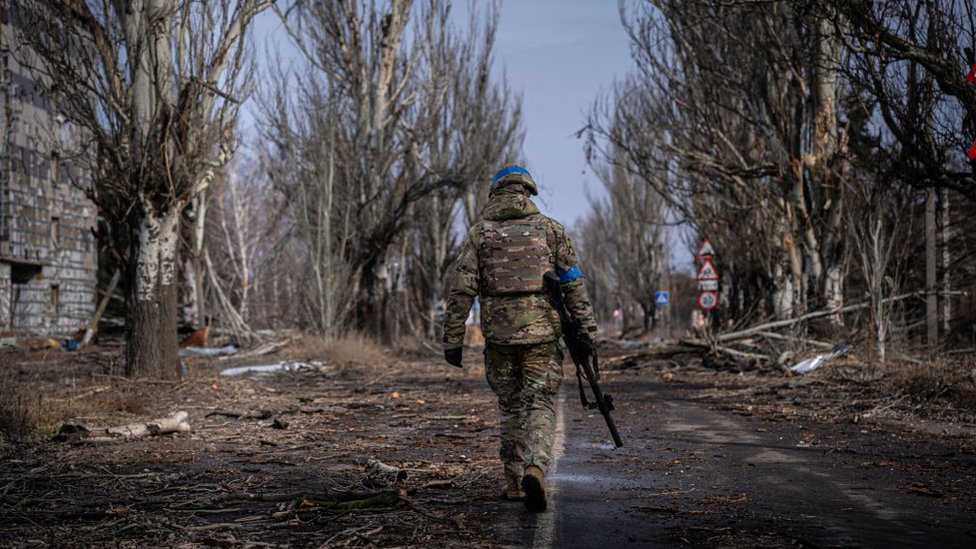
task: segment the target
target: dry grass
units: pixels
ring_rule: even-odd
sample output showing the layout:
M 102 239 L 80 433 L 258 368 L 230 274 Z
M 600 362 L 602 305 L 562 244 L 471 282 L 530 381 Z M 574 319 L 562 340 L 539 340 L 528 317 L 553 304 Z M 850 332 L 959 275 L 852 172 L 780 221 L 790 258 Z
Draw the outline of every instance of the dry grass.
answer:
M 303 335 L 293 341 L 282 353 L 284 358 L 292 360 L 305 359 L 322 360 L 337 366 L 362 364 L 369 365 L 389 362 L 391 358 L 387 350 L 375 342 L 359 334 L 353 334 L 331 341 L 312 335 Z
M 893 392 L 907 396 L 917 402 L 935 405 L 939 402 L 950 404 L 959 409 L 976 411 L 976 359 L 938 359 L 926 364 L 902 364 L 890 367 L 888 371 L 888 383 Z
M 66 419 L 82 417 L 106 418 L 110 423 L 119 413 L 140 415 L 146 411 L 146 395 L 139 392 L 141 388 L 124 383 L 115 383 L 104 376 L 98 377 L 92 375 L 102 369 L 95 355 L 56 354 L 18 349 L 2 349 L 0 353 L 0 443 L 32 441 L 53 435 Z
M 7 441 L 20 441 L 30 438 L 47 419 L 42 404 L 42 396 L 36 391 L 29 391 L 30 386 L 17 378 L 16 374 L 9 368 L 5 367 L 0 370 L 0 442 Z

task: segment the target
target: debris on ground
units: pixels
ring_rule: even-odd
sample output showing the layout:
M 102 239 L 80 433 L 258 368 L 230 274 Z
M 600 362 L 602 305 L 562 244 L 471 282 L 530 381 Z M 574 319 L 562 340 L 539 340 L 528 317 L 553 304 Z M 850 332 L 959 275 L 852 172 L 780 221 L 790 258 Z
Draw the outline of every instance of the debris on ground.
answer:
M 815 370 L 831 360 L 844 356 L 851 350 L 851 346 L 847 342 L 836 345 L 830 353 L 822 354 L 800 362 L 789 368 L 791 372 L 801 374 L 806 374 Z
M 221 377 L 229 377 L 240 376 L 250 374 L 260 374 L 280 372 L 294 372 L 302 370 L 318 370 L 324 368 L 324 363 L 319 361 L 283 361 L 276 364 L 244 366 L 225 369 L 220 372 Z
M 182 348 L 179 352 L 179 357 L 188 357 L 192 356 L 203 357 L 230 356 L 237 354 L 239 351 L 238 347 L 234 345 L 228 345 L 226 346 L 217 348 L 213 347 L 188 347 Z
M 186 411 L 179 411 L 165 418 L 113 427 L 91 427 L 75 422 L 65 422 L 60 429 L 56 437 L 57 441 L 77 443 L 98 443 L 111 442 L 119 440 L 185 432 L 190 432 L 190 426 L 187 421 L 188 415 Z

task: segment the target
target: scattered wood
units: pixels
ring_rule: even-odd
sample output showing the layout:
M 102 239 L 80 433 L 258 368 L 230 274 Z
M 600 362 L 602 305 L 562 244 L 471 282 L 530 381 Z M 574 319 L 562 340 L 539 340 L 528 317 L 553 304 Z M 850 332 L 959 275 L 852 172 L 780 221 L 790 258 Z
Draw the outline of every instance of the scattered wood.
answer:
M 349 493 L 337 498 L 321 499 L 314 497 L 306 497 L 302 499 L 300 507 L 305 509 L 314 508 L 325 510 L 345 511 L 375 507 L 386 507 L 396 505 L 400 500 L 399 490 L 387 490 L 376 493 Z
M 246 412 L 229 410 L 216 410 L 207 414 L 206 417 L 217 416 L 229 417 L 239 419 L 253 419 L 262 420 L 271 418 L 273 414 L 270 410 L 255 410 Z
M 292 341 L 292 337 L 285 337 L 285 338 L 265 343 L 254 348 L 237 354 L 232 358 L 248 358 L 267 355 L 277 352 L 284 348 Z M 223 360 L 232 357 L 226 356 L 220 358 L 217 360 Z
M 369 458 L 365 462 L 367 477 L 375 479 L 380 478 L 387 478 L 391 479 L 395 482 L 404 481 L 407 477 L 407 472 L 403 469 L 385 464 L 373 458 Z
M 113 427 L 89 427 L 75 422 L 64 422 L 55 438 L 59 441 L 75 443 L 99 443 L 110 442 L 125 439 L 136 438 L 191 431 L 187 421 L 188 413 L 181 411 L 167 417 L 143 423 L 134 423 L 126 425 Z
M 428 482 L 423 485 L 421 489 L 426 489 L 430 488 L 437 489 L 445 489 L 454 487 L 454 479 L 437 479 Z

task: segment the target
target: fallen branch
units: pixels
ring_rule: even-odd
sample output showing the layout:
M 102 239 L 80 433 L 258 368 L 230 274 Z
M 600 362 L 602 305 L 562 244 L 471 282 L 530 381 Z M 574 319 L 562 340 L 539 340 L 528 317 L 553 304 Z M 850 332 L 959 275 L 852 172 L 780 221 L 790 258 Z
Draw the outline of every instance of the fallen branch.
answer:
M 246 412 L 236 411 L 215 410 L 215 411 L 208 413 L 206 417 L 219 416 L 229 417 L 239 419 L 253 419 L 262 420 L 270 418 L 273 413 L 269 410 L 254 410 Z
M 99 323 L 110 300 L 114 294 L 116 288 L 120 280 L 121 274 L 121 269 L 116 269 L 112 277 L 104 295 L 100 301 L 92 321 L 85 329 L 82 338 L 79 342 L 79 348 L 82 348 L 90 344 L 97 331 Z
M 783 341 L 797 341 L 805 345 L 831 351 L 834 348 L 834 344 L 803 338 L 779 334 L 774 332 L 762 331 L 755 334 L 765 338 Z
M 276 352 L 284 348 L 293 340 L 290 336 L 283 339 L 262 344 L 252 349 L 237 354 L 234 358 L 242 359 L 243 358 L 249 358 L 271 354 Z M 222 356 L 217 360 L 222 360 L 232 358 L 231 356 Z
M 716 337 L 716 341 L 723 342 L 732 341 L 771 330 L 781 328 L 790 327 L 802 322 L 819 318 L 856 311 L 870 307 L 873 304 L 869 301 L 832 309 L 811 312 L 792 319 L 787 319 L 765 323 L 735 332 L 721 334 Z M 882 303 L 900 301 L 914 297 L 928 296 L 930 292 L 918 291 L 882 299 Z M 937 292 L 944 295 L 954 294 L 956 292 Z
M 188 415 L 185 411 L 179 411 L 168 417 L 143 423 L 136 423 L 114 427 L 87 427 L 77 423 L 67 422 L 63 424 L 55 438 L 59 441 L 77 443 L 98 443 L 109 442 L 124 439 L 143 437 L 190 431 L 190 427 L 186 420 Z
M 622 369 L 635 366 L 632 364 L 627 364 L 637 359 L 660 359 L 662 360 L 672 358 L 682 355 L 703 353 L 708 348 L 697 345 L 692 346 L 686 345 L 679 341 L 678 344 L 644 349 L 625 355 L 606 358 L 601 358 L 601 368 L 612 369 Z
M 361 494 L 349 494 L 344 497 L 337 499 L 319 499 L 311 497 L 306 497 L 301 500 L 301 509 L 318 508 L 326 510 L 332 510 L 343 511 L 395 505 L 400 501 L 399 490 L 389 490 L 377 493 Z

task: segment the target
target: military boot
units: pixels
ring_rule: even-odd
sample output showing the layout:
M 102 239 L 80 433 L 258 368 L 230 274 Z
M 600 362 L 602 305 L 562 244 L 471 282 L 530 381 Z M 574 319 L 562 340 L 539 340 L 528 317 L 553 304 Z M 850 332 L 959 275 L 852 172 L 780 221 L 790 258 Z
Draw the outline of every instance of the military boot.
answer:
M 525 493 L 525 504 L 528 511 L 537 512 L 545 511 L 547 507 L 547 502 L 544 485 L 544 472 L 538 467 L 533 465 L 527 467 L 521 483 L 523 492 Z
M 518 488 L 505 487 L 501 492 L 500 497 L 505 500 L 510 501 L 523 501 L 525 498 L 525 492 Z

